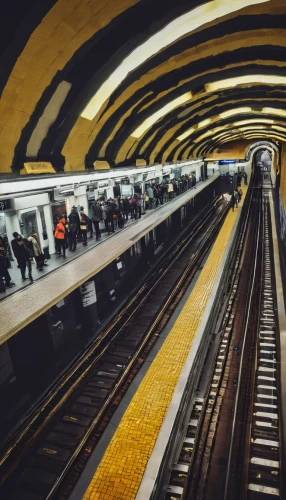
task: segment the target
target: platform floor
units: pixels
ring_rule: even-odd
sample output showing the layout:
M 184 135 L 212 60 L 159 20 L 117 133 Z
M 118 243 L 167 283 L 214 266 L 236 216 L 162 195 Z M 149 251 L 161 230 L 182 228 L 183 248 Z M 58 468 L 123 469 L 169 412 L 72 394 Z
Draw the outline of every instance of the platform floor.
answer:
M 117 228 L 114 233 L 109 234 L 105 232 L 101 232 L 101 238 L 97 241 L 94 234 L 92 238 L 88 237 L 88 245 L 84 246 L 80 241 L 77 245 L 76 252 L 70 252 L 67 248 L 65 260 L 62 256 L 53 253 L 47 261 L 47 266 L 42 271 L 36 270 L 36 263 L 32 261 L 32 272 L 33 280 L 37 281 L 60 268 L 64 265 L 77 259 L 77 258 L 108 239 L 110 241 L 112 237 L 114 237 L 122 231 L 122 229 Z M 11 262 L 12 267 L 8 269 L 11 277 L 16 286 L 11 288 L 7 288 L 5 292 L 0 293 L 0 301 L 12 295 L 16 292 L 24 289 L 31 285 L 30 280 L 22 281 L 20 270 L 17 266 L 16 260 Z M 124 229 L 134 224 L 138 223 L 140 219 L 135 220 L 129 218 L 128 222 L 125 223 Z M 142 219 L 152 214 L 154 210 L 148 210 L 140 217 Z M 27 271 L 25 276 L 28 276 Z M 161 205 L 157 208 L 160 209 Z
M 173 394 L 207 305 L 228 241 L 237 218 L 238 212 L 236 208 L 234 212 L 230 211 L 196 284 L 161 348 L 147 372 L 124 414 L 118 427 L 110 442 L 89 486 L 84 496 L 84 500 L 130 500 L 135 498 L 161 427 L 169 407 Z
M 35 281 L 34 283 L 4 299 L 1 304 L 1 316 L 4 320 L 0 322 L 0 344 L 5 341 L 61 300 L 83 283 L 89 279 L 132 246 L 141 238 L 170 216 L 174 212 L 213 182 L 220 176 L 218 172 L 206 181 L 199 184 L 195 187 L 166 204 L 122 230 L 115 233 L 110 246 L 110 237 L 91 248 L 83 255 L 78 256 L 75 264 L 74 260 L 60 266 L 57 270 L 56 287 L 54 273 L 48 273 L 45 277 Z

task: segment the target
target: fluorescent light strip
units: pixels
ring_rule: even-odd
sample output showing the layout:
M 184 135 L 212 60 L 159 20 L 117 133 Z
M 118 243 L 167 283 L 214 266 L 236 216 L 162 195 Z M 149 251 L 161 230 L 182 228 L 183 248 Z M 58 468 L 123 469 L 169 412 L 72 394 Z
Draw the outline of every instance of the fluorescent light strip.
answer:
M 84 110 L 81 116 L 87 119 L 92 120 L 97 114 L 103 105 L 110 97 L 117 87 L 120 85 L 130 72 L 132 72 L 147 60 L 180 38 L 208 23 L 252 5 L 256 5 L 268 2 L 270 0 L 241 0 L 238 2 L 226 0 L 213 0 L 191 10 L 185 14 L 177 18 L 155 34 L 144 43 L 133 50 L 112 73 L 102 85 L 97 92 L 92 98 Z
M 275 115 L 283 117 L 286 117 L 286 111 L 282 109 L 272 108 L 266 107 L 262 109 L 262 113 L 265 114 Z
M 274 120 L 268 119 L 262 119 L 258 118 L 256 119 L 252 119 L 240 121 L 233 123 L 233 126 L 237 126 L 246 125 L 250 124 L 255 123 L 258 125 L 261 123 L 273 124 L 275 123 Z
M 270 130 L 271 132 L 272 128 L 267 130 L 267 127 L 262 126 L 258 126 L 256 127 L 245 127 L 239 128 L 233 133 L 230 131 L 226 131 L 219 133 L 215 135 L 210 139 L 213 141 L 224 139 L 228 137 L 235 137 L 240 136 L 245 133 L 255 132 L 257 130 L 263 130 L 265 131 Z
M 239 127 L 242 125 L 249 125 L 252 123 L 256 123 L 258 127 L 260 123 L 274 124 L 274 120 L 264 119 L 250 119 L 252 120 L 247 120 L 236 122 L 232 124 L 229 124 L 221 126 L 207 132 L 200 136 L 195 139 L 194 140 L 195 143 L 200 142 L 211 135 L 215 135 L 217 132 L 222 131 L 226 129 L 230 129 L 233 127 Z
M 245 75 L 238 77 L 231 78 L 208 84 L 205 84 L 205 88 L 207 92 L 213 92 L 224 89 L 228 88 L 232 88 L 241 85 L 253 85 L 257 84 L 272 85 L 286 85 L 286 77 L 282 76 L 263 74 L 250 75 Z
M 162 117 L 177 107 L 183 104 L 188 101 L 192 99 L 192 94 L 193 93 L 189 92 L 175 99 L 164 106 L 159 110 L 145 120 L 131 135 L 133 137 L 138 139 L 156 122 Z
M 229 110 L 219 114 L 219 116 L 223 119 L 224 119 L 240 114 L 248 113 L 252 113 L 253 111 L 251 107 L 242 107 L 240 108 Z
M 206 119 L 204 120 L 198 124 L 198 127 L 199 129 L 204 127 L 211 123 L 211 119 Z
M 277 134 L 279 133 L 274 134 L 270 132 L 271 133 L 261 132 L 262 133 L 257 135 L 259 136 L 275 138 L 277 138 L 277 139 L 286 141 L 286 138 L 281 135 Z M 244 136 L 248 138 L 250 138 L 248 137 L 255 135 L 251 133 L 248 133 Z
M 281 141 L 286 141 L 286 139 L 282 136 L 274 134 L 268 134 L 264 132 L 260 132 L 262 133 L 253 133 L 241 134 L 234 136 L 235 139 L 240 138 L 248 139 L 255 138 L 274 138 Z M 220 142 L 220 144 L 222 144 L 226 142 L 230 142 L 231 138 L 227 139 L 225 139 Z
M 286 127 L 282 127 L 275 125 L 273 125 L 272 128 L 273 129 L 275 130 L 284 132 L 286 135 Z
M 183 140 L 193 133 L 196 130 L 193 128 L 188 129 L 185 133 L 184 133 L 177 137 L 177 140 L 181 141 Z

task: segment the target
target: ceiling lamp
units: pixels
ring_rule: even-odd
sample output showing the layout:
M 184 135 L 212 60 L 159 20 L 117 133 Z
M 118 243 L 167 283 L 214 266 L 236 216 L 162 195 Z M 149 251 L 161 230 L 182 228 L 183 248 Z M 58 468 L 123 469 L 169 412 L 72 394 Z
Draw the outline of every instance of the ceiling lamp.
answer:
M 229 110 L 219 114 L 219 116 L 223 119 L 225 119 L 234 116 L 238 114 L 242 114 L 249 113 L 253 112 L 251 107 L 242 107 L 240 108 Z
M 146 61 L 161 51 L 166 47 L 172 44 L 182 37 L 206 24 L 244 8 L 249 6 L 256 5 L 268 2 L 270 0 L 241 0 L 238 2 L 231 1 L 213 0 L 195 8 L 174 20 L 133 50 L 110 75 L 103 83 L 96 93 L 91 99 L 81 115 L 84 118 L 91 120 L 95 117 L 103 105 L 110 97 L 115 90 L 124 80 L 127 76 Z
M 282 109 L 272 108 L 266 107 L 262 109 L 262 113 L 266 114 L 275 115 L 283 117 L 286 117 L 286 111 Z
M 211 119 L 206 119 L 204 120 L 198 124 L 198 128 L 202 128 L 210 124 L 211 123 Z
M 258 118 L 256 119 L 252 119 L 240 121 L 234 123 L 233 126 L 239 126 L 246 125 L 250 124 L 255 123 L 258 125 L 261 123 L 274 124 L 274 120 L 268 119 L 262 119 Z
M 194 132 L 196 130 L 193 128 L 188 129 L 186 132 L 185 132 L 179 136 L 178 135 L 177 140 L 182 141 Z
M 253 85 L 257 84 L 270 85 L 286 85 L 286 77 L 282 76 L 264 74 L 260 74 L 254 75 L 249 74 L 243 76 L 231 78 L 208 84 L 205 85 L 206 92 L 212 92 L 229 88 L 235 87 L 239 85 Z
M 192 98 L 192 94 L 193 93 L 189 92 L 175 99 L 164 106 L 145 120 L 131 135 L 133 137 L 138 139 L 156 122 L 162 117 L 177 107 L 183 104 L 188 101 Z

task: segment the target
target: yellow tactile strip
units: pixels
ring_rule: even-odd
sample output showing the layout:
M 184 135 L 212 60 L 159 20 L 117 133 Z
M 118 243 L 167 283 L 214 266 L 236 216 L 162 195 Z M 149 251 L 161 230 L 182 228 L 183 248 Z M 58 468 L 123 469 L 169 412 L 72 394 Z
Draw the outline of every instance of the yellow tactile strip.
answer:
M 208 300 L 228 241 L 237 215 L 237 209 L 234 212 L 230 211 L 226 219 L 209 257 L 200 275 L 194 288 L 173 327 L 145 376 L 124 415 L 84 496 L 84 500 L 130 500 L 135 498 L 139 487 L 148 461 L 150 457 L 160 429 L 169 406 L 182 369 L 185 363 Z

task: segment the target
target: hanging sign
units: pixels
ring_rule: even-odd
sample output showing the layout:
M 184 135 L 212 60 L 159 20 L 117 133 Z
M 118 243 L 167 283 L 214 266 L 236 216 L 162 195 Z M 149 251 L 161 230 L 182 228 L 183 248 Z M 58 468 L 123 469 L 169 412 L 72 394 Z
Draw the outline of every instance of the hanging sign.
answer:
M 28 163 L 24 163 L 24 168 L 20 172 L 21 175 L 30 174 L 45 174 L 56 173 L 55 170 L 50 162 L 26 162 Z

